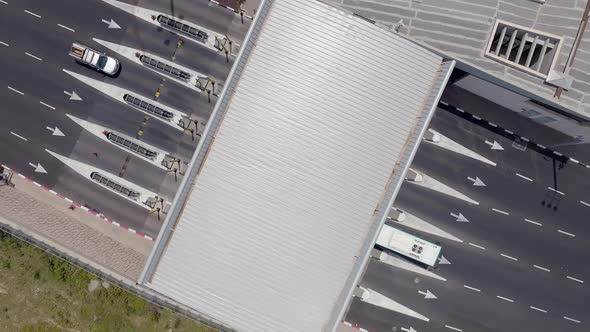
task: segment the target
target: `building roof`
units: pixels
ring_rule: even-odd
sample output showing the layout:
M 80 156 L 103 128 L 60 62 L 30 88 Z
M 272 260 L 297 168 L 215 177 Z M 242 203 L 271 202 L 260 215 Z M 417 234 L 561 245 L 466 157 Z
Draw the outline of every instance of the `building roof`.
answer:
M 484 55 L 493 26 L 498 19 L 538 31 L 559 36 L 563 40 L 555 65 L 555 72 L 563 72 L 566 66 L 566 62 L 571 53 L 586 6 L 587 0 L 553 0 L 549 1 L 531 0 L 449 0 L 429 1 L 393 0 L 387 2 L 371 0 L 326 0 L 335 5 L 391 27 L 398 27 L 400 32 L 415 40 L 422 42 L 461 62 L 471 65 L 497 78 L 546 100 L 549 105 L 553 104 L 582 118 L 590 119 L 590 49 L 590 25 L 587 25 L 571 66 L 566 70 L 572 82 L 570 90 L 562 92 L 560 99 L 553 98 L 557 87 L 546 83 L 544 79 L 494 60 Z
M 264 0 L 230 75 L 158 239 L 141 281 L 164 296 L 241 331 L 333 331 L 348 307 L 353 289 L 363 272 L 378 231 L 383 223 L 454 65 L 418 45 L 368 22 L 315 0 Z

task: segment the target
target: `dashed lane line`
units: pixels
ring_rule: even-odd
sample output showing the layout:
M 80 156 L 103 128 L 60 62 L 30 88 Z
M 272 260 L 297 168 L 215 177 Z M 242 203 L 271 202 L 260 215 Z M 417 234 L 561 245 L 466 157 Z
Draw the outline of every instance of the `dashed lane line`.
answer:
M 41 58 L 27 52 L 25 52 L 26 55 L 35 59 L 39 61 L 44 61 Z
M 568 279 L 575 281 L 579 283 L 584 283 L 584 281 L 570 276 L 567 276 L 567 280 Z
M 472 290 L 477 292 L 481 292 L 481 290 L 467 285 L 463 285 L 464 288 Z
M 484 249 L 486 248 L 473 243 L 469 243 L 469 245 L 480 249 L 482 250 L 486 250 Z
M 514 300 L 501 296 L 497 295 L 496 297 L 502 300 L 513 303 L 514 301 Z
M 542 226 L 542 224 L 538 222 L 528 219 L 525 218 L 524 220 L 529 223 L 539 226 Z
M 28 139 L 11 131 L 10 133 L 15 136 L 25 141 L 28 141 Z
M 534 265 L 532 266 L 538 269 L 542 270 L 546 272 L 550 272 L 550 269 L 548 269 L 544 267 L 536 265 Z
M 549 190 L 557 193 L 563 196 L 564 196 L 566 195 L 562 192 L 551 187 L 547 187 L 548 189 Z
M 530 178 L 525 176 L 518 173 L 515 173 L 515 175 L 523 179 L 528 180 L 528 181 L 532 182 L 534 181 Z
M 492 208 L 492 211 L 502 214 L 507 215 L 509 215 L 509 213 L 495 208 Z
M 66 26 L 61 24 L 58 24 L 56 25 L 64 29 L 68 30 L 72 32 L 75 32 L 75 30 Z
M 547 310 L 539 308 L 532 306 L 529 307 L 532 309 L 543 313 L 547 313 Z
M 559 228 L 558 232 L 565 235 L 572 237 L 575 237 L 575 235 L 571 233 L 564 231 L 560 229 Z
M 56 108 L 48 104 L 41 101 L 39 103 L 53 110 L 57 109 Z
M 38 18 L 41 18 L 41 16 L 37 14 L 27 10 L 24 10 L 25 13 L 29 14 Z
M 588 203 L 584 201 L 580 201 L 580 203 L 586 206 L 590 207 L 590 203 Z
M 581 321 L 565 316 L 563 316 L 563 318 L 569 321 L 580 324 L 581 322 Z
M 20 91 L 9 86 L 8 87 L 7 85 L 8 89 L 12 90 L 12 91 L 17 93 L 21 95 L 23 95 L 25 94 Z
M 462 330 L 458 328 L 448 325 L 445 325 L 446 328 L 450 329 L 455 331 L 462 332 Z
M 8 2 L 1 0 L 0 1 L 0 3 L 7 4 L 8 4 Z
M 518 261 L 518 259 L 514 257 L 508 255 L 502 254 L 500 255 L 503 257 L 514 261 Z
M 0 44 L 5 46 L 7 47 L 10 45 L 4 42 L 0 41 Z

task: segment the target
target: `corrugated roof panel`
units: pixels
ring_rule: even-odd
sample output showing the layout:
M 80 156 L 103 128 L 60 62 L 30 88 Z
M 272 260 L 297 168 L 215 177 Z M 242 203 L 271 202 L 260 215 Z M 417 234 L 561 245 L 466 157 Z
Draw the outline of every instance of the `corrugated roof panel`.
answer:
M 156 291 L 243 331 L 327 331 L 332 329 L 332 319 L 341 295 L 348 292 L 347 283 L 360 256 L 364 256 L 363 244 L 375 234 L 369 234 L 381 220 L 381 212 L 375 211 L 387 198 L 393 174 L 402 170 L 399 164 L 413 147 L 407 143 L 421 131 L 419 118 L 427 117 L 430 110 L 424 108 L 434 94 L 433 87 L 440 78 L 441 58 L 400 37 L 315 0 L 278 0 L 264 2 L 270 8 L 257 39 L 247 41 L 256 45 L 247 58 L 234 91 L 224 91 L 224 98 L 230 98 L 228 108 L 215 114 L 223 119 L 217 128 L 209 128 L 206 134 L 215 138 L 204 149 L 209 149 L 179 219 L 149 284 Z

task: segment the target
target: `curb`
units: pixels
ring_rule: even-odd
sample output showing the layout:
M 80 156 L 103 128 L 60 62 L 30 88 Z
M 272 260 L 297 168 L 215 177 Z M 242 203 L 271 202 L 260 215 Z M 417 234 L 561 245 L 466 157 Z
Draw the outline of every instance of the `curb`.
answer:
M 362 328 L 357 324 L 352 324 L 348 322 L 344 321 L 341 321 L 341 323 L 354 329 L 356 329 L 360 331 L 361 332 L 368 332 L 367 330 Z
M 240 11 L 236 9 L 230 7 L 220 3 L 218 1 L 214 0 L 208 0 L 208 1 L 224 8 L 230 10 L 236 14 L 240 15 Z M 251 20 L 253 20 L 253 17 L 249 15 L 245 14 L 243 14 L 243 16 Z
M 575 159 L 565 155 L 557 151 L 552 150 L 545 146 L 534 142 L 527 138 L 519 135 L 511 131 L 479 117 L 473 114 L 469 113 L 462 109 L 449 104 L 444 101 L 439 101 L 438 107 L 444 110 L 454 114 L 497 134 L 513 141 L 517 139 L 527 146 L 526 147 L 536 151 L 550 158 L 553 158 L 564 163 L 571 162 L 585 168 L 590 169 L 590 165 L 581 162 Z
M 15 170 L 7 166 L 2 164 L 5 169 L 13 171 L 16 175 L 28 182 L 33 184 L 38 187 L 64 200 L 94 216 L 102 220 L 110 223 L 118 227 L 151 241 L 155 241 L 152 237 L 139 231 L 137 231 L 129 227 L 119 223 L 105 216 L 101 213 L 96 212 L 94 209 L 90 209 L 82 204 L 54 191 L 43 185 L 23 175 Z

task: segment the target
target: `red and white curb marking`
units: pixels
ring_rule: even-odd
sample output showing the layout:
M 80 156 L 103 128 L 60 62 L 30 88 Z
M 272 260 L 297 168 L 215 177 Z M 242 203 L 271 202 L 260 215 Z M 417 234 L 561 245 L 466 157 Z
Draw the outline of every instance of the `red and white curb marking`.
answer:
M 6 169 L 11 170 L 17 175 L 28 182 L 32 183 L 36 186 L 70 203 L 74 206 L 79 208 L 96 217 L 100 219 L 108 222 L 132 233 L 140 236 L 151 241 L 155 241 L 152 237 L 139 231 L 137 231 L 129 227 L 119 223 L 105 216 L 101 213 L 97 213 L 96 211 L 84 206 L 78 202 L 71 199 L 61 194 L 56 192 L 41 184 L 27 177 L 4 165 L 1 165 Z
M 352 324 L 348 322 L 344 321 L 342 321 L 342 325 L 343 324 L 358 330 L 362 332 L 368 332 L 368 331 L 358 326 L 360 325 L 356 324 Z

